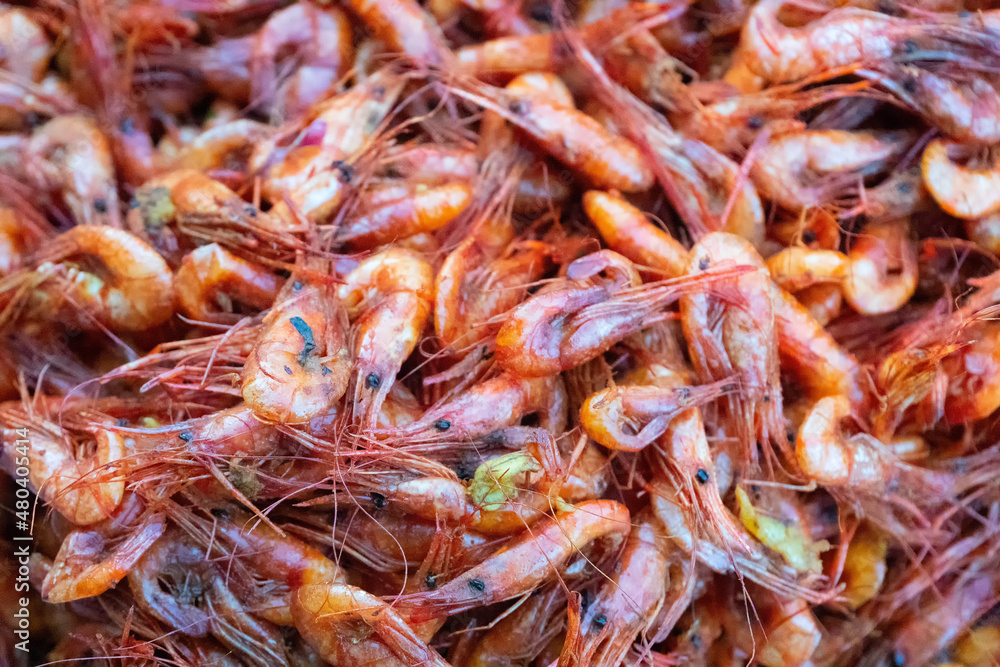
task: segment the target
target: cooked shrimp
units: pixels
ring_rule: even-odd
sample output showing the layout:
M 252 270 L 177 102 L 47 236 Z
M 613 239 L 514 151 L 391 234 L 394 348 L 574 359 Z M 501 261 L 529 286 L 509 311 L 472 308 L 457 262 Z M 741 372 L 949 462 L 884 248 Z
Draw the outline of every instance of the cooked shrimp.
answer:
M 883 585 L 887 572 L 886 558 L 888 546 L 888 540 L 871 526 L 864 524 L 854 534 L 850 542 L 844 562 L 842 580 L 845 585 L 844 596 L 851 607 L 856 609 L 876 596 Z
M 807 602 L 802 599 L 792 599 L 784 600 L 776 597 L 763 606 L 765 639 L 757 657 L 760 663 L 766 667 L 799 667 L 807 664 L 821 640 L 821 630 Z
M 915 292 L 918 280 L 918 272 L 916 251 L 908 236 L 908 226 L 897 223 L 880 225 L 870 224 L 860 234 L 848 254 L 849 265 L 843 284 L 843 296 L 852 308 L 863 314 L 879 314 L 896 310 L 905 304 Z
M 122 226 L 114 165 L 109 144 L 96 122 L 87 116 L 77 115 L 60 115 L 36 129 L 28 145 L 25 160 L 25 169 L 38 187 L 58 195 L 66 204 L 78 224 Z
M 565 592 L 556 586 L 535 593 L 522 603 L 516 603 L 516 606 L 478 639 L 468 658 L 462 663 L 471 667 L 492 667 L 510 660 L 531 660 L 537 657 L 551 640 L 557 636 L 563 622 L 561 615 L 565 610 Z
M 270 139 L 275 130 L 271 127 L 249 119 L 237 119 L 208 128 L 189 141 L 184 143 L 174 158 L 168 161 L 171 169 L 191 169 L 202 172 L 217 170 L 245 171 L 250 152 L 258 143 Z
M 533 91 L 517 90 L 503 90 L 480 84 L 471 86 L 471 91 L 453 89 L 456 95 L 469 99 L 500 115 L 521 130 L 555 158 L 578 172 L 594 187 L 605 189 L 616 189 L 626 192 L 639 192 L 647 190 L 652 186 L 653 176 L 638 149 L 627 140 L 611 134 L 595 120 L 573 108 Z
M 347 388 L 351 365 L 348 344 L 348 327 L 346 313 L 333 288 L 320 283 L 303 283 L 293 279 L 285 296 L 269 313 L 243 371 L 242 394 L 247 405 L 261 418 L 281 423 L 302 423 L 323 412 L 338 401 Z
M 965 230 L 969 240 L 995 255 L 1000 255 L 1000 214 L 994 213 L 978 218 L 964 220 Z
M 165 517 L 161 514 L 150 514 L 139 524 L 131 527 L 123 540 L 120 535 L 110 534 L 108 525 L 74 529 L 64 540 L 52 567 L 46 575 L 41 588 L 42 597 L 49 603 L 62 603 L 97 596 L 112 588 L 125 577 L 145 553 L 166 530 Z M 117 521 L 113 517 L 109 523 Z
M 662 277 L 672 278 L 684 275 L 687 263 L 687 250 L 671 236 L 651 223 L 642 212 L 617 195 L 598 191 L 588 191 L 583 196 L 584 210 L 604 240 L 612 250 L 620 253 L 640 266 L 646 266 L 662 273 Z
M 807 312 L 821 327 L 825 327 L 840 314 L 843 298 L 842 288 L 839 284 L 829 283 L 821 283 L 807 288 L 795 294 L 795 298 Z
M 105 226 L 88 225 L 74 227 L 56 238 L 37 256 L 41 262 L 33 273 L 41 283 L 40 290 L 50 302 L 46 307 L 84 328 L 93 329 L 95 324 L 117 331 L 142 331 L 162 324 L 173 316 L 172 272 L 160 255 L 145 243 L 128 232 Z M 103 267 L 92 271 L 85 261 L 99 260 Z M 75 260 L 84 260 L 78 266 Z
M 739 378 L 741 391 L 727 399 L 731 416 L 736 422 L 736 433 L 744 447 L 748 460 L 756 461 L 756 442 L 763 443 L 767 452 L 772 440 L 784 451 L 787 447 L 782 411 L 783 397 L 779 374 L 778 343 L 772 297 L 773 288 L 763 261 L 748 242 L 734 235 L 715 232 L 706 236 L 692 248 L 688 268 L 693 277 L 722 261 L 736 262 L 758 269 L 731 279 L 733 296 L 729 298 L 695 293 L 682 295 L 680 302 L 681 320 L 694 367 L 700 382 L 709 383 Z
M 399 434 L 411 440 L 421 437 L 444 437 L 461 440 L 478 437 L 519 422 L 524 416 L 540 413 L 541 425 L 557 435 L 564 430 L 566 422 L 566 396 L 562 380 L 557 376 L 530 379 L 508 372 L 475 385 L 466 392 L 439 406 L 429 409 L 420 420 L 402 430 Z
M 123 438 L 129 439 L 138 452 L 165 452 L 179 448 L 192 453 L 226 457 L 251 456 L 265 456 L 272 453 L 278 446 L 278 433 L 274 427 L 255 418 L 252 411 L 244 404 L 170 425 L 153 428 L 132 428 L 116 427 L 112 429 L 120 433 Z
M 138 607 L 164 623 L 190 637 L 204 637 L 210 632 L 212 619 L 210 613 L 201 607 L 203 592 L 210 587 L 212 578 L 224 576 L 207 560 L 207 554 L 179 529 L 171 527 L 154 543 L 128 572 L 129 587 Z
M 965 219 L 976 219 L 1000 210 L 1000 165 L 995 160 L 981 168 L 959 165 L 951 156 L 960 145 L 941 139 L 935 139 L 927 145 L 922 158 L 922 170 L 925 186 L 939 206 L 949 214 Z
M 400 249 L 390 249 L 367 258 L 345 278 L 345 283 L 338 288 L 340 298 L 353 325 L 354 369 L 351 380 L 354 418 L 365 429 L 375 429 L 385 399 L 403 363 L 414 350 L 430 317 L 434 288 L 432 266 L 413 253 Z
M 44 28 L 25 10 L 17 7 L 5 6 L 0 12 L 0 63 L 0 67 L 17 77 L 37 83 L 43 79 L 54 51 L 54 47 Z
M 597 500 L 582 503 L 573 508 L 561 511 L 505 547 L 490 558 L 434 590 L 400 597 L 398 605 L 414 621 L 458 613 L 465 610 L 517 597 L 556 577 L 586 547 L 597 548 L 598 555 L 616 553 L 630 530 L 629 512 L 623 505 L 611 500 Z
M 271 114 L 279 118 L 296 118 L 310 105 L 319 99 L 351 67 L 353 42 L 350 24 L 345 14 L 337 7 L 320 7 L 310 2 L 302 1 L 274 13 L 256 34 L 250 66 L 252 103 L 272 106 Z M 294 56 L 297 68 L 291 78 L 279 86 L 285 91 L 278 100 L 280 59 Z
M 799 28 L 788 28 L 779 21 L 778 14 L 787 0 L 767 0 L 756 5 L 744 25 L 732 66 L 724 79 L 743 92 L 754 92 L 771 84 L 798 81 L 820 72 L 856 63 L 888 61 L 899 43 L 905 38 L 907 21 L 880 13 L 852 8 L 835 9 L 818 20 Z
M 751 169 L 751 176 L 760 194 L 791 211 L 798 211 L 843 199 L 857 184 L 860 178 L 882 172 L 904 153 L 913 137 L 908 131 L 884 132 L 856 132 L 835 130 L 817 131 L 805 130 L 782 135 L 772 139 L 761 151 Z
M 256 309 L 266 309 L 272 304 L 281 287 L 281 280 L 274 273 L 234 255 L 213 243 L 196 249 L 185 256 L 174 278 L 174 291 L 178 308 L 187 316 L 195 321 L 218 323 L 232 323 L 239 320 L 242 316 L 232 311 L 234 302 L 244 304 Z
M 380 245 L 426 232 L 438 230 L 451 222 L 463 212 L 472 201 L 472 189 L 466 184 L 454 183 L 438 186 L 412 185 L 395 197 L 336 229 L 335 237 L 338 242 L 343 242 L 356 249 L 371 249 Z
M 350 0 L 348 4 L 380 41 L 409 58 L 417 65 L 422 67 L 445 68 L 453 64 L 454 55 L 447 46 L 442 32 L 436 21 L 414 0 Z
M 395 610 L 377 597 L 359 588 L 342 583 L 302 585 L 292 595 L 292 614 L 297 628 L 305 640 L 314 647 L 322 658 L 332 664 L 376 664 L 391 667 L 406 667 L 413 665 L 447 667 L 448 663 L 422 640 Z
M 641 281 L 634 265 L 617 253 L 605 249 L 576 260 L 569 266 L 569 279 L 552 284 L 511 311 L 497 335 L 497 361 L 504 368 L 528 377 L 544 376 L 573 368 L 601 354 L 628 335 L 665 318 L 665 307 L 685 294 L 703 289 L 708 282 L 727 278 L 726 271 L 708 272 L 700 276 L 660 282 L 638 287 Z
M 766 261 L 772 279 L 776 285 L 791 292 L 798 292 L 814 285 L 826 283 L 840 283 L 849 267 L 848 257 L 842 253 L 830 250 L 813 250 L 805 247 L 793 246 L 778 252 Z

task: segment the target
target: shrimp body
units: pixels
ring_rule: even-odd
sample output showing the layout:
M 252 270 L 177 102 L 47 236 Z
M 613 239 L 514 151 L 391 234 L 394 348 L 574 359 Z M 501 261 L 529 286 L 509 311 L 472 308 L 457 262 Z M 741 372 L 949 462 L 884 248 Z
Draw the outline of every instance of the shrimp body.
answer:
M 109 143 L 94 119 L 81 115 L 60 115 L 36 129 L 28 145 L 25 158 L 25 168 L 38 187 L 59 194 L 79 224 L 122 226 L 113 160 Z
M 278 433 L 274 427 L 258 420 L 246 405 L 240 405 L 204 416 L 157 428 L 123 430 L 123 437 L 132 438 L 136 450 L 148 452 L 163 452 L 179 447 L 193 453 L 227 457 L 250 456 L 266 456 L 274 452 L 278 444 Z
M 849 440 L 842 435 L 839 423 L 850 414 L 850 403 L 842 396 L 830 396 L 817 402 L 800 428 L 796 441 L 796 453 L 801 470 L 810 478 L 831 486 L 849 486 L 857 488 L 882 489 L 887 482 L 886 465 L 880 456 L 880 452 L 868 438 Z
M 351 366 L 346 312 L 331 288 L 321 284 L 304 284 L 293 282 L 288 297 L 270 311 L 243 371 L 242 394 L 247 405 L 262 419 L 282 423 L 303 423 L 325 411 L 339 400 L 347 388 Z
M 868 225 L 847 254 L 850 264 L 843 283 L 843 294 L 846 301 L 857 311 L 864 314 L 875 314 L 891 312 L 903 306 L 916 291 L 918 276 L 916 250 L 907 237 L 908 228 L 896 224 L 888 225 Z
M 445 185 L 428 187 L 422 184 L 413 185 L 403 192 L 349 223 L 337 228 L 336 239 L 358 249 L 371 249 L 379 245 L 440 229 L 452 221 L 465 210 L 472 200 L 472 190 L 467 184 L 453 183 Z
M 581 503 L 572 509 L 561 511 L 503 548 L 490 558 L 434 590 L 405 596 L 400 599 L 400 608 L 407 609 L 410 619 L 417 621 L 455 613 L 519 596 L 556 577 L 558 572 L 569 564 L 573 557 L 588 545 L 603 542 L 600 552 L 615 553 L 630 531 L 629 513 L 626 507 L 608 499 Z
M 637 209 L 622 198 L 614 194 L 597 191 L 589 191 L 583 195 L 583 206 L 589 218 L 610 248 L 626 257 L 638 265 L 652 268 L 667 278 L 679 277 L 685 273 L 687 261 L 687 250 L 671 236 L 654 225 Z
M 535 658 L 558 633 L 562 625 L 561 613 L 565 608 L 564 594 L 557 586 L 530 597 L 498 622 L 478 640 L 465 664 L 469 667 L 497 667 L 508 663 L 512 659 L 529 660 Z
M 519 422 L 522 417 L 535 413 L 541 413 L 542 425 L 555 433 L 561 432 L 565 426 L 566 418 L 565 390 L 559 377 L 524 378 L 514 373 L 507 372 L 475 385 L 466 392 L 440 406 L 431 409 L 418 421 L 402 430 L 402 434 L 411 439 L 422 435 L 466 439 L 485 435 L 496 430 Z
M 3 55 L 2 60 L 3 69 L 19 78 L 35 82 L 42 81 L 55 48 L 43 28 L 24 10 L 6 5 L 0 12 L 0 51 Z
M 178 308 L 186 315 L 196 321 L 220 323 L 233 323 L 242 317 L 231 310 L 234 301 L 259 309 L 266 309 L 272 304 L 281 287 L 280 280 L 275 274 L 234 255 L 214 243 L 196 249 L 186 255 L 174 277 L 174 289 Z
M 430 667 L 444 667 L 448 665 L 435 650 L 429 647 L 394 609 L 377 597 L 359 588 L 342 583 L 323 585 L 313 584 L 299 587 L 293 594 L 291 611 L 296 627 L 308 643 L 330 664 L 383 665 L 390 667 L 407 667 L 411 665 L 426 665 Z
M 838 251 L 826 250 L 816 250 L 794 246 L 783 249 L 768 259 L 767 264 L 773 282 L 780 287 L 791 292 L 798 292 L 816 284 L 841 282 L 849 266 L 848 257 Z
M 142 331 L 165 323 L 173 314 L 172 272 L 160 255 L 145 243 L 128 232 L 104 226 L 77 226 L 58 236 L 38 257 L 42 262 L 33 273 L 42 279 L 41 290 L 51 301 L 54 307 L 66 312 L 69 319 L 87 328 L 93 328 L 95 322 L 116 331 Z M 104 265 L 101 274 L 76 267 L 72 261 L 77 258 L 96 258 Z
M 996 163 L 978 169 L 960 165 L 953 160 L 950 154 L 958 144 L 940 139 L 935 139 L 929 143 L 924 151 L 921 163 L 925 186 L 939 206 L 949 214 L 965 219 L 977 219 L 1000 210 L 1000 164 Z
M 414 253 L 401 249 L 390 249 L 372 256 L 363 261 L 347 276 L 343 285 L 339 286 L 339 295 L 353 324 L 354 370 L 352 380 L 354 399 L 353 412 L 368 430 L 375 427 L 384 401 L 404 361 L 414 350 L 429 319 L 434 292 L 434 279 L 432 267 Z
M 378 39 L 409 58 L 418 66 L 442 68 L 452 64 L 455 56 L 447 46 L 442 32 L 436 21 L 414 0 L 349 0 L 350 9 L 356 13 Z
M 761 152 L 751 170 L 751 176 L 760 193 L 788 210 L 795 211 L 819 205 L 839 198 L 844 188 L 853 187 L 859 176 L 883 171 L 892 159 L 901 156 L 911 136 L 906 132 L 853 132 L 836 130 L 818 131 L 806 131 L 785 134 L 771 140 Z
M 743 92 L 753 92 L 769 84 L 799 81 L 822 71 L 856 63 L 885 60 L 891 57 L 899 39 L 899 29 L 906 21 L 876 12 L 850 8 L 835 9 L 819 20 L 800 28 L 789 28 L 781 24 L 777 15 L 786 0 L 767 0 L 755 6 L 744 26 L 732 68 L 725 78 Z
M 637 451 L 649 445 L 664 433 L 673 418 L 688 409 L 713 400 L 735 384 L 725 379 L 718 383 L 699 387 L 681 386 L 669 388 L 652 385 L 648 386 L 617 386 L 598 392 L 587 399 L 580 410 L 580 422 L 585 432 L 600 444 L 614 450 Z
M 137 527 L 125 539 L 112 546 L 98 527 L 79 528 L 71 532 L 63 543 L 52 567 L 46 575 L 41 588 L 41 592 L 46 602 L 61 603 L 97 596 L 112 588 L 125 577 L 145 553 L 167 529 L 164 515 L 152 514 Z
M 701 292 L 681 296 L 681 319 L 695 371 L 702 382 L 710 383 L 739 377 L 742 391 L 728 400 L 738 425 L 737 434 L 751 457 L 755 456 L 754 442 L 768 443 L 773 439 L 782 447 L 786 446 L 779 372 L 777 335 L 771 295 L 773 289 L 763 261 L 749 242 L 731 234 L 711 233 L 692 248 L 688 265 L 690 274 L 695 275 L 721 261 L 728 260 L 755 267 L 756 271 L 740 275 L 732 280 L 733 298 L 728 301 Z

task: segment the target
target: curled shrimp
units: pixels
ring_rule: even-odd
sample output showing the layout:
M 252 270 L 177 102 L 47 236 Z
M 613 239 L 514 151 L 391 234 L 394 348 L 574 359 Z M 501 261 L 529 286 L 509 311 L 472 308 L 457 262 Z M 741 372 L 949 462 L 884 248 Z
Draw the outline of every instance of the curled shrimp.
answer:
M 692 248 L 688 265 L 690 274 L 695 276 L 726 260 L 755 267 L 756 271 L 745 273 L 732 279 L 733 296 L 727 299 L 724 291 L 714 297 L 704 293 L 683 294 L 680 301 L 681 320 L 694 367 L 700 381 L 708 383 L 739 377 L 741 392 L 729 397 L 728 404 L 737 425 L 737 434 L 751 460 L 756 458 L 756 442 L 767 444 L 773 440 L 783 449 L 787 446 L 782 411 L 783 397 L 779 374 L 778 345 L 771 284 L 763 261 L 748 242 L 734 235 L 723 233 L 711 233 Z
M 787 0 L 767 0 L 755 6 L 744 25 L 731 69 L 724 79 L 743 92 L 754 92 L 771 84 L 798 81 L 820 72 L 856 63 L 889 60 L 897 46 L 905 37 L 906 20 L 875 12 L 847 7 L 834 10 L 818 20 L 799 28 L 790 28 L 779 22 L 778 13 Z
M 75 529 L 65 539 L 41 586 L 41 593 L 46 601 L 52 603 L 63 603 L 99 595 L 114 587 L 118 582 L 125 578 L 137 562 L 166 530 L 165 515 L 153 513 L 134 526 L 113 525 L 127 523 L 128 517 L 113 517 L 107 523 L 112 525 L 100 525 Z M 122 527 L 128 527 L 130 532 L 119 536 Z M 122 510 L 128 510 L 123 504 Z
M 896 158 L 900 157 L 907 147 L 911 134 L 905 131 L 877 133 L 833 130 L 819 131 L 806 130 L 782 135 L 771 140 L 762 150 L 751 170 L 751 176 L 760 193 L 788 210 L 795 211 L 820 205 L 843 198 L 845 189 L 856 187 L 859 178 L 881 172 Z
M 3 69 L 20 78 L 36 82 L 41 81 L 47 69 L 54 50 L 52 42 L 45 30 L 27 11 L 16 7 L 6 6 L 0 13 L 0 48 L 3 54 Z
M 266 309 L 272 304 L 281 287 L 281 281 L 274 273 L 234 255 L 214 243 L 196 249 L 185 256 L 175 275 L 173 284 L 178 308 L 184 314 L 195 321 L 218 323 L 233 323 L 242 317 L 233 311 L 234 301 L 258 309 Z
M 849 266 L 843 284 L 843 296 L 852 308 L 863 314 L 876 314 L 894 311 L 906 303 L 914 293 L 917 287 L 918 273 L 916 251 L 908 237 L 908 227 L 898 224 L 868 225 L 857 239 L 848 254 Z
M 345 283 L 338 288 L 341 299 L 353 324 L 354 370 L 352 377 L 354 414 L 366 430 L 375 428 L 383 403 L 404 361 L 414 350 L 429 319 L 434 291 L 432 267 L 414 253 L 401 249 L 389 249 L 365 259 L 345 279 Z
M 925 186 L 939 206 L 949 214 L 965 219 L 976 219 L 1000 210 L 1000 166 L 995 161 L 981 168 L 974 168 L 957 164 L 952 155 L 960 145 L 941 139 L 935 139 L 928 144 L 924 151 L 921 165 Z
M 376 664 L 397 667 L 420 665 L 443 667 L 448 665 L 434 649 L 430 648 L 395 610 L 377 597 L 360 588 L 341 583 L 324 585 L 305 585 L 298 588 L 292 596 L 292 614 L 296 627 L 308 643 L 313 646 L 322 658 L 332 664 Z
M 51 299 L 49 307 L 85 328 L 93 328 L 95 323 L 115 331 L 141 331 L 161 325 L 172 317 L 174 310 L 172 284 L 172 272 L 161 256 L 144 242 L 128 232 L 110 227 L 89 225 L 75 227 L 60 235 L 38 255 L 39 264 L 32 274 L 41 284 L 39 289 Z M 98 271 L 89 270 L 87 263 L 75 264 L 77 260 L 99 260 L 103 267 Z
M 350 371 L 350 352 L 347 344 L 348 328 L 346 313 L 333 288 L 320 283 L 303 283 L 293 279 L 285 296 L 268 314 L 243 371 L 241 392 L 246 403 L 261 418 L 281 423 L 302 423 L 325 411 L 346 392 Z
M 814 285 L 826 283 L 840 283 L 849 267 L 849 258 L 839 251 L 816 249 L 794 246 L 780 251 L 767 259 L 767 266 L 772 279 L 776 285 L 791 292 L 798 292 Z
M 122 224 L 120 214 L 114 165 L 109 143 L 94 120 L 83 115 L 60 115 L 36 129 L 28 145 L 25 160 L 25 168 L 39 188 L 58 194 L 68 207 L 79 224 L 101 224 L 120 228 Z
M 321 7 L 309 2 L 299 2 L 273 14 L 256 34 L 250 66 L 251 96 L 255 104 L 274 104 L 271 112 L 281 118 L 295 118 L 329 89 L 350 68 L 352 57 L 352 38 L 350 24 L 345 14 L 337 7 Z M 282 101 L 276 100 L 280 65 L 279 55 L 286 57 L 296 54 L 299 68 L 290 80 L 280 86 L 285 89 Z
M 259 143 L 270 139 L 274 132 L 273 128 L 250 119 L 236 119 L 207 129 L 183 144 L 175 158 L 161 161 L 168 163 L 171 170 L 190 169 L 202 172 L 217 170 L 245 171 L 250 150 Z
M 623 505 L 611 500 L 596 500 L 582 503 L 572 508 L 558 512 L 488 559 L 434 590 L 403 596 L 399 599 L 399 607 L 406 610 L 408 617 L 415 621 L 451 614 L 519 596 L 554 578 L 571 563 L 574 556 L 589 545 L 600 554 L 616 553 L 630 531 L 629 511 Z
M 445 68 L 453 63 L 454 55 L 447 46 L 442 32 L 436 21 L 414 0 L 350 0 L 348 4 L 352 11 L 357 14 L 379 40 L 423 67 Z
M 732 381 L 724 380 L 711 385 L 697 386 L 680 386 L 669 388 L 652 385 L 648 386 L 618 386 L 606 389 L 589 397 L 580 409 L 580 423 L 586 433 L 600 444 L 614 450 L 637 451 L 649 445 L 663 434 L 674 417 L 684 411 L 713 400 L 736 386 Z

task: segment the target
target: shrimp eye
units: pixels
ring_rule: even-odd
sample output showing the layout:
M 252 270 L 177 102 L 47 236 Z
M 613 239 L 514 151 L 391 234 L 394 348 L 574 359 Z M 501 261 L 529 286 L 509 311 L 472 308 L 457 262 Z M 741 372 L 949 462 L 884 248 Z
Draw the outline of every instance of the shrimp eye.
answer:
M 699 265 L 698 265 L 700 270 L 707 270 L 710 264 L 710 260 L 707 258 L 703 258 L 699 261 Z
M 534 3 L 529 10 L 529 16 L 534 20 L 538 22 L 551 25 L 553 18 L 551 6 L 547 3 Z
M 695 477 L 699 484 L 703 485 L 709 482 L 710 477 L 708 472 L 704 468 L 699 468 L 696 473 Z
M 177 436 L 183 441 L 188 443 L 192 441 L 194 438 L 193 434 L 189 431 L 184 431 Z
M 607 617 L 603 614 L 599 614 L 593 618 L 592 623 L 596 628 L 601 629 L 606 625 L 607 621 Z
M 817 242 L 818 238 L 815 231 L 811 229 L 806 229 L 802 235 L 802 239 L 803 243 L 807 244 L 811 244 Z
M 366 378 L 366 386 L 370 389 L 378 389 L 381 384 L 381 380 L 378 375 L 374 373 L 370 373 Z
M 425 577 L 425 585 L 428 590 L 435 590 L 437 587 L 437 575 L 430 572 L 428 572 Z
M 96 198 L 93 203 L 94 209 L 99 213 L 107 213 L 108 207 L 106 200 L 102 198 Z
M 444 419 L 437 419 L 433 424 L 434 428 L 442 432 L 448 430 L 451 426 L 451 421 Z
M 134 128 L 132 118 L 125 118 L 119 125 L 119 129 L 123 134 L 130 135 L 132 134 Z
M 485 591 L 486 587 L 485 582 L 479 579 L 473 579 L 469 581 L 470 588 L 480 593 Z
M 758 116 L 751 116 L 747 121 L 747 126 L 749 129 L 756 130 L 763 128 L 763 120 Z
M 381 494 L 374 491 L 371 495 L 371 499 L 374 505 L 377 509 L 381 509 L 385 507 L 386 503 L 386 498 Z
M 120 418 L 116 419 L 115 424 L 120 427 L 124 427 L 128 425 L 128 419 L 124 418 Z
M 511 101 L 508 107 L 511 112 L 517 115 L 523 115 L 527 113 L 528 109 L 528 104 L 521 100 L 516 99 Z
M 255 207 L 251 205 L 246 207 L 246 213 L 251 217 L 256 217 L 257 215 L 257 211 Z
M 225 509 L 219 508 L 214 508 L 209 511 L 213 517 L 220 519 L 229 519 L 229 514 Z
M 298 291 L 302 289 L 303 288 L 303 284 L 301 282 L 297 281 L 292 286 L 294 291 Z
M 331 168 L 338 170 L 338 177 L 341 182 L 347 183 L 351 181 L 353 177 L 353 169 L 351 166 L 340 160 L 336 160 L 331 164 Z

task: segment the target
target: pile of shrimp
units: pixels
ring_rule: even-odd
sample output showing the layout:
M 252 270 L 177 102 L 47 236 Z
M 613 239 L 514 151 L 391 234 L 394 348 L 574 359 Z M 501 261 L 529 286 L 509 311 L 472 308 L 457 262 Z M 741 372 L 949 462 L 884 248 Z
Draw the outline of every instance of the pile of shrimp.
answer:
M 0 581 L 0 664 L 116 666 L 733 666 L 996 667 L 1000 662 L 1000 37 L 1000 10 L 977 0 L 668 0 L 660 3 L 617 0 L 41 0 L 0 7 Z

